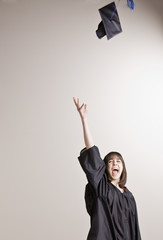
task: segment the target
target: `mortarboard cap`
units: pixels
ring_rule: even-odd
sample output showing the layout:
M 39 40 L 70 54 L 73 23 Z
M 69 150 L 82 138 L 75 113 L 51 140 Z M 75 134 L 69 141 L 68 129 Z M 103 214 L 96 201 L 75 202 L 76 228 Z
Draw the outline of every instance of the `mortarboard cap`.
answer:
M 113 2 L 105 6 L 100 9 L 99 10 L 100 16 L 101 14 L 102 21 L 99 23 L 98 28 L 96 31 L 98 38 L 101 38 L 105 36 L 106 35 L 108 40 L 116 35 L 121 32 L 122 32 L 122 30 L 118 14 L 116 7 L 115 2 Z

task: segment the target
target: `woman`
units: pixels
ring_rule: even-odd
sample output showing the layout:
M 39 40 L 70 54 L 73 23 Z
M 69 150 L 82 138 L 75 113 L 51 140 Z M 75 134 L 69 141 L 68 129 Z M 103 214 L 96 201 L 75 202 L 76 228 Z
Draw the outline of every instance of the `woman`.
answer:
M 81 118 L 83 129 L 85 145 L 86 147 L 80 152 L 80 156 L 78 158 L 82 168 L 86 175 L 88 182 L 85 189 L 85 198 L 87 211 L 90 216 L 90 220 L 91 226 L 88 235 L 87 240 L 141 240 L 136 203 L 134 197 L 125 185 L 127 178 L 127 174 L 125 164 L 123 158 L 121 154 L 117 152 L 111 152 L 105 156 L 104 160 L 102 160 L 97 146 L 94 145 L 93 139 L 89 128 L 88 121 L 88 113 L 86 104 L 79 105 L 79 99 L 73 99 Z

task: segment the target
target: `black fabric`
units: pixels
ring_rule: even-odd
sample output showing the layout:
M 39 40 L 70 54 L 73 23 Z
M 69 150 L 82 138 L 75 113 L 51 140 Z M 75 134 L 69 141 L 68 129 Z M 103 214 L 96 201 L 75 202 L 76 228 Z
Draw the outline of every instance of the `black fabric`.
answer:
M 96 30 L 96 35 L 97 33 L 98 38 L 100 38 L 100 39 L 106 35 L 106 33 L 103 22 L 101 21 L 98 26 L 98 30 Z
M 105 36 L 106 34 L 108 40 L 110 39 L 119 33 L 123 32 L 122 31 L 122 30 L 118 14 L 116 7 L 115 2 L 113 2 L 99 9 L 99 12 L 101 16 L 102 20 L 103 21 L 99 23 L 98 28 L 96 31 L 98 38 L 101 38 Z
M 91 226 L 88 235 L 87 240 L 141 240 L 141 237 L 139 227 L 137 209 L 135 200 L 133 195 L 126 186 L 123 193 L 114 185 L 108 180 L 105 163 L 101 158 L 98 147 L 94 145 L 94 146 L 88 149 L 84 148 L 80 153 L 80 155 L 78 158 L 82 168 L 86 175 L 88 182 L 85 188 L 85 197 L 86 207 L 87 211 L 90 216 L 90 222 Z

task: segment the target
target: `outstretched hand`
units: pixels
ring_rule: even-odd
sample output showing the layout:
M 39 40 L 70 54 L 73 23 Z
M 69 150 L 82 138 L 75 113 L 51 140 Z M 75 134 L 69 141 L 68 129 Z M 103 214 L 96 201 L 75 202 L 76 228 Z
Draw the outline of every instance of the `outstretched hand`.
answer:
M 79 102 L 79 98 L 78 97 L 76 102 L 76 99 L 73 97 L 74 102 L 81 117 L 83 119 L 87 118 L 88 112 L 86 106 L 87 108 L 87 104 L 84 104 L 84 103 L 80 106 Z

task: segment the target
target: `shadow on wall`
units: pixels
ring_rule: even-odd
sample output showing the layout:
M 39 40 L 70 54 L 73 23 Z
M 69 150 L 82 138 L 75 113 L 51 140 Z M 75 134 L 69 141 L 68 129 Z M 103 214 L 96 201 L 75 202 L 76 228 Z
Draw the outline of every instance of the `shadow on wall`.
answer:
M 142 1 L 141 2 L 141 3 L 143 7 L 143 9 L 150 10 L 152 14 L 153 11 L 152 17 L 154 14 L 156 18 L 157 17 L 159 20 L 160 18 L 160 24 L 162 24 L 163 22 L 163 0 L 144 0 Z M 136 5 L 136 2 L 135 3 Z

